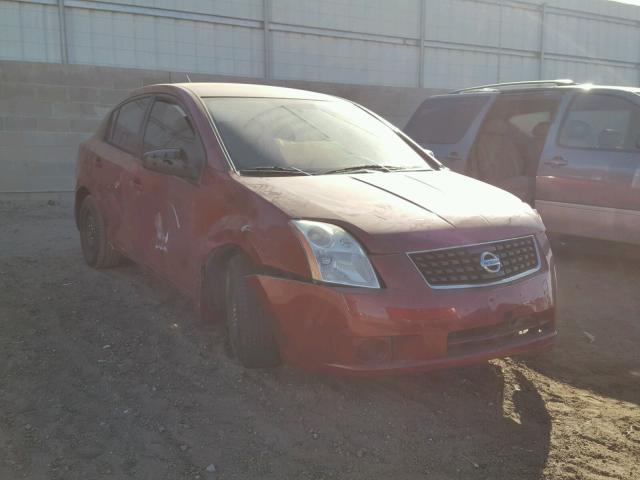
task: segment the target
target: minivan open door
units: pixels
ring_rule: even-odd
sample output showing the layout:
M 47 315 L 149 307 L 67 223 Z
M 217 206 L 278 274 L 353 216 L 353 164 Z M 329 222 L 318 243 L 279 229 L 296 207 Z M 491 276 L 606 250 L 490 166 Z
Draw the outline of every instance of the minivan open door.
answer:
M 467 160 L 477 132 L 486 114 L 497 95 L 496 93 L 484 92 L 453 95 L 445 95 L 430 97 L 421 104 L 408 123 L 404 131 L 424 148 L 433 151 L 437 159 L 450 169 L 459 173 L 465 173 Z

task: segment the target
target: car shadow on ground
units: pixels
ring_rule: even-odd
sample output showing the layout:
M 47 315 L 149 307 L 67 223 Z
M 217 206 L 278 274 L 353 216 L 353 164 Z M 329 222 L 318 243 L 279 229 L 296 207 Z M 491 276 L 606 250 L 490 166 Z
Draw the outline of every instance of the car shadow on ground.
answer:
M 302 392 L 313 391 L 306 421 L 320 420 L 319 435 L 346 442 L 347 448 L 361 457 L 367 456 L 375 465 L 371 472 L 377 472 L 378 478 L 390 478 L 401 471 L 424 475 L 430 478 L 497 478 L 540 479 L 546 464 L 550 446 L 551 420 L 543 399 L 532 382 L 512 362 L 500 362 L 473 367 L 405 377 L 369 378 L 310 376 L 285 368 L 272 376 L 272 388 L 279 389 L 283 384 L 296 385 Z M 358 468 L 365 464 L 357 459 Z

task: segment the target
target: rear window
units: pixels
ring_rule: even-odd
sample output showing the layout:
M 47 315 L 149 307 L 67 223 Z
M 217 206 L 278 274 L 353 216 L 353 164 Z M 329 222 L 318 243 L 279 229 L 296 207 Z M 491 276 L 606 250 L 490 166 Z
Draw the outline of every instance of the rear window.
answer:
M 439 144 L 454 144 L 459 142 L 465 135 L 471 124 L 488 100 L 489 96 L 470 96 L 460 95 L 458 96 L 434 97 L 426 100 L 414 115 L 405 129 L 406 133 L 422 145 Z
M 148 105 L 150 101 L 150 96 L 125 103 L 114 114 L 114 122 L 111 129 L 109 141 L 114 145 L 130 153 L 136 153 L 139 147 L 142 122 Z

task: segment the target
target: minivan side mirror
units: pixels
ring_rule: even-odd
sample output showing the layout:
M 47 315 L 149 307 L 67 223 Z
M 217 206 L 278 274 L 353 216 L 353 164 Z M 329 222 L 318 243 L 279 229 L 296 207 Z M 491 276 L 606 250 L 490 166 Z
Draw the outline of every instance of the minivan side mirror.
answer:
M 192 174 L 184 151 L 180 148 L 168 148 L 149 151 L 144 153 L 142 163 L 144 168 L 164 174 L 168 175 L 172 175 L 185 178 L 192 178 Z

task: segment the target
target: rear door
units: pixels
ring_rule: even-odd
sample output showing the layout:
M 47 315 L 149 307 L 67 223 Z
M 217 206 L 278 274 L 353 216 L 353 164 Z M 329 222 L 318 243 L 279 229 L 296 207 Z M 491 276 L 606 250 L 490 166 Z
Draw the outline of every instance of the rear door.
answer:
M 109 236 L 116 245 L 128 255 L 132 255 L 131 206 L 132 189 L 136 187 L 134 181 L 140 168 L 139 159 L 142 123 L 151 100 L 149 96 L 135 98 L 124 103 L 112 113 L 110 123 L 103 142 L 98 143 L 94 151 L 95 172 L 99 181 L 98 194 L 100 206 L 109 229 Z
M 563 233 L 615 240 L 629 240 L 629 234 L 637 237 L 634 241 L 640 241 L 640 218 L 637 213 L 640 208 L 640 162 L 638 137 L 640 125 L 640 106 L 632 93 L 607 91 L 581 91 L 568 96 L 566 110 L 561 123 L 552 132 L 555 141 L 549 141 L 543 153 L 538 171 L 536 204 L 549 230 Z
M 423 147 L 432 151 L 441 162 L 454 171 L 461 173 L 466 172 L 466 163 L 477 132 L 483 119 L 497 95 L 493 93 L 467 93 L 431 97 L 425 100 L 415 113 L 405 128 L 405 132 Z

